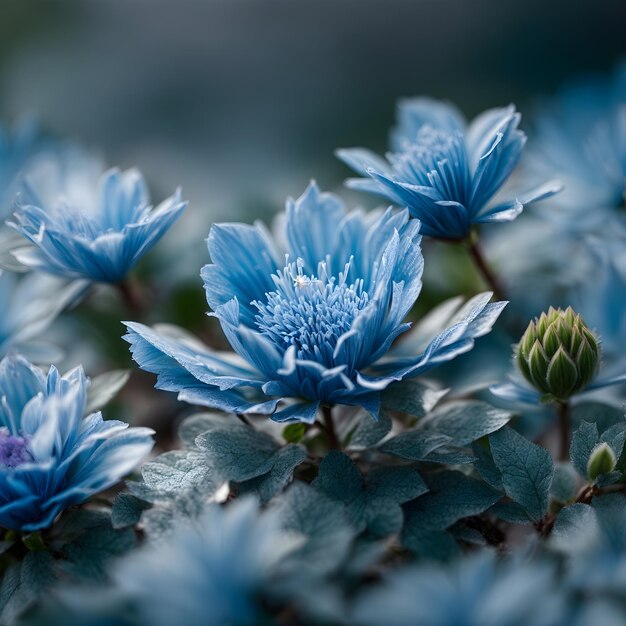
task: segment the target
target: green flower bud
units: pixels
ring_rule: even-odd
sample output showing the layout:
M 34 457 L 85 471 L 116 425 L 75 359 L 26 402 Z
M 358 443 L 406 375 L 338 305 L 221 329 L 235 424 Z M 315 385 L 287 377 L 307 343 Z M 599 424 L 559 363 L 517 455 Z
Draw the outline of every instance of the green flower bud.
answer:
M 615 453 L 609 445 L 606 442 L 596 445 L 591 454 L 587 466 L 587 473 L 590 480 L 595 481 L 600 475 L 609 473 L 615 468 L 617 461 Z
M 566 401 L 569 397 L 585 388 L 594 378 L 598 370 L 600 358 L 599 342 L 578 314 L 569 306 L 565 311 L 551 307 L 547 313 L 543 313 L 528 326 L 517 347 L 516 360 L 520 371 L 530 384 L 551 400 Z

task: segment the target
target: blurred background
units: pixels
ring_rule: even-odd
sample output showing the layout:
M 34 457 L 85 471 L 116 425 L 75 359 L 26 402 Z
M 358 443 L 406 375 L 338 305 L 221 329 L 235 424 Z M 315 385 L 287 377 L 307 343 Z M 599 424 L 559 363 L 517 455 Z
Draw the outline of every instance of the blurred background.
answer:
M 397 97 L 426 94 L 455 101 L 470 116 L 487 107 L 514 102 L 523 113 L 536 94 L 553 92 L 563 81 L 582 72 L 608 71 L 626 51 L 626 4 L 622 0 L 567 2 L 479 0 L 299 0 L 90 0 L 86 2 L 6 0 L 0 9 L 0 116 L 10 121 L 28 112 L 38 117 L 46 129 L 103 151 L 108 162 L 125 167 L 135 165 L 145 172 L 159 198 L 180 184 L 191 205 L 186 222 L 206 232 L 213 220 L 249 219 L 250 215 L 270 216 L 283 205 L 285 196 L 299 194 L 312 176 L 325 188 L 337 187 L 349 172 L 332 156 L 335 147 L 362 145 L 384 152 Z
M 52 135 L 70 138 L 102 154 L 108 164 L 142 169 L 158 202 L 180 185 L 190 204 L 187 213 L 148 259 L 153 283 L 176 287 L 157 300 L 144 321 L 178 323 L 219 345 L 220 338 L 204 315 L 206 307 L 198 273 L 207 256 L 204 240 L 213 221 L 270 219 L 283 206 L 286 195 L 299 195 L 312 177 L 324 188 L 338 190 L 350 172 L 332 155 L 335 148 L 359 145 L 384 153 L 398 97 L 426 94 L 456 102 L 469 117 L 486 108 L 514 102 L 524 115 L 538 96 L 555 92 L 563 82 L 581 74 L 608 72 L 626 52 L 626 3 L 622 0 L 566 1 L 438 0 L 94 0 L 79 2 L 4 0 L 0 7 L 0 120 L 10 123 L 29 113 Z M 120 339 L 120 315 L 109 314 L 106 303 L 98 300 L 72 314 L 75 325 L 58 331 L 69 336 L 88 337 L 109 360 L 93 359 L 92 370 L 130 362 L 126 345 Z M 451 252 L 441 264 L 428 264 L 424 306 L 459 291 L 476 292 L 475 277 Z M 341 191 L 351 203 L 372 206 L 370 198 Z M 72 359 L 90 362 L 84 351 Z M 146 389 L 154 382 L 147 376 Z

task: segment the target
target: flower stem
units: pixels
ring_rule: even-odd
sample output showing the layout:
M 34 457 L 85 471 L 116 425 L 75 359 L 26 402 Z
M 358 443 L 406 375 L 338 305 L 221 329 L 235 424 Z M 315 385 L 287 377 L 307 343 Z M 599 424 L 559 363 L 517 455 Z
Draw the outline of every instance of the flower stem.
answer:
M 324 420 L 323 424 L 330 449 L 341 450 L 341 443 L 336 432 L 332 415 L 332 408 L 329 406 L 322 406 L 322 411 Z
M 116 284 L 119 293 L 129 313 L 135 316 L 140 316 L 143 309 L 143 300 L 135 284 L 130 282 L 128 279 Z
M 571 420 L 569 403 L 565 402 L 558 402 L 556 407 L 559 431 L 560 435 L 559 456 L 559 460 L 565 461 L 569 458 L 569 454 L 571 434 Z
M 502 286 L 499 279 L 490 267 L 484 256 L 476 233 L 473 231 L 467 241 L 467 248 L 469 253 L 476 268 L 485 282 L 493 292 L 497 300 L 506 300 Z

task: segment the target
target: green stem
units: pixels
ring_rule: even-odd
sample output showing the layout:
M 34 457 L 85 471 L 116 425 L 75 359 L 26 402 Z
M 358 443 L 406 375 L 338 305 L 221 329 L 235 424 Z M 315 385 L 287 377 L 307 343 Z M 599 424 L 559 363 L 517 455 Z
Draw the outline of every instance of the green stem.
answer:
M 556 409 L 560 436 L 559 455 L 559 460 L 563 461 L 567 461 L 569 457 L 569 453 L 571 437 L 571 424 L 570 407 L 568 402 L 558 402 Z

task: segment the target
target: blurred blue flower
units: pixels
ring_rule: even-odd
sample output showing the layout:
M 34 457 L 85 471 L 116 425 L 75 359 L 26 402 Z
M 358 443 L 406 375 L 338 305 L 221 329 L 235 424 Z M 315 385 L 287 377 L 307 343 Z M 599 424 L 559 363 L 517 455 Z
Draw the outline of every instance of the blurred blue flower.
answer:
M 357 600 L 352 623 L 361 626 L 405 626 L 409 624 L 418 624 L 426 626 L 555 626 L 566 624 L 569 612 L 563 594 L 555 584 L 556 569 L 543 563 L 526 564 L 516 559 L 500 562 L 495 554 L 485 552 L 479 555 L 463 559 L 452 565 L 427 564 L 397 571 L 387 577 L 382 587 L 369 589 Z
M 186 205 L 181 199 L 179 190 L 153 210 L 143 177 L 136 169 L 123 172 L 113 169 L 102 175 L 96 201 L 91 205 L 73 204 L 63 195 L 48 203 L 38 195 L 38 190 L 27 184 L 15 214 L 15 222 L 9 224 L 35 245 L 14 250 L 13 255 L 26 266 L 68 278 L 85 278 L 93 281 L 114 283 L 122 281 L 143 255 L 150 250 L 181 215 Z
M 506 303 L 489 303 L 492 293 L 481 294 L 429 326 L 428 342 L 421 333 L 417 338 L 416 351 L 393 354 L 392 342 L 411 327 L 404 319 L 420 293 L 423 265 L 418 220 L 410 220 L 407 211 L 364 214 L 358 211 L 347 213 L 340 199 L 331 194 L 323 193 L 312 183 L 297 201 L 289 200 L 278 238 L 285 253 L 282 262 L 278 246 L 261 225 L 223 224 L 213 226 L 207 242 L 213 263 L 201 270 L 208 302 L 237 356 L 216 353 L 174 330 L 155 330 L 136 323 L 126 323 L 133 357 L 143 369 L 158 374 L 157 388 L 179 392 L 179 399 L 232 412 L 272 414 L 275 421 L 314 421 L 320 404 L 362 406 L 377 419 L 380 407 L 380 392 L 394 382 L 417 375 L 472 348 L 475 338 L 488 333 Z M 300 401 L 276 412 L 280 401 L 296 398 Z
M 84 283 L 77 281 L 68 285 L 59 279 L 35 274 L 19 277 L 15 274 L 0 270 L 0 301 L 2 305 L 0 312 L 0 357 L 12 351 L 18 351 L 28 358 L 38 363 L 54 361 L 62 356 L 60 350 L 47 340 L 38 339 L 63 310 L 77 301 L 85 287 Z
M 590 78 L 565 87 L 557 96 L 540 104 L 536 122 L 537 130 L 531 164 L 545 175 L 546 171 L 561 178 L 565 185 L 565 192 L 558 197 L 558 204 L 569 212 L 576 211 L 576 218 L 567 220 L 568 225 L 574 229 L 584 226 L 591 220 L 602 220 L 626 203 L 626 63 L 622 63 L 609 79 Z
M 196 520 L 181 519 L 167 543 L 151 544 L 127 558 L 115 571 L 114 576 L 122 592 L 130 598 L 137 610 L 141 623 L 168 626 L 175 624 L 194 626 L 253 625 L 263 623 L 263 611 L 258 600 L 259 593 L 268 588 L 274 575 L 278 573 L 281 560 L 301 543 L 298 538 L 285 532 L 280 523 L 280 518 L 276 510 L 261 512 L 255 499 L 241 499 L 225 507 L 210 504 L 206 512 Z
M 112 485 L 133 469 L 152 448 L 152 430 L 145 428 L 129 428 L 125 422 L 104 420 L 99 412 L 84 417 L 88 382 L 80 367 L 62 377 L 53 366 L 46 375 L 19 355 L 5 357 L 0 363 L 0 526 L 11 529 L 32 531 L 48 527 L 63 509 L 81 502 Z
M 13 205 L 14 198 L 19 188 L 19 179 L 28 169 L 37 155 L 49 147 L 49 143 L 44 139 L 35 122 L 29 118 L 22 118 L 12 129 L 0 123 L 0 218 L 8 215 Z
M 492 199 L 509 177 L 517 164 L 527 137 L 518 127 L 520 116 L 513 105 L 485 111 L 468 125 L 459 111 L 450 104 L 424 97 L 400 101 L 398 108 L 398 124 L 391 134 L 391 150 L 384 159 L 363 148 L 337 150 L 337 156 L 365 178 L 350 179 L 347 184 L 353 188 L 381 195 L 399 206 L 408 208 L 411 214 L 422 222 L 421 234 L 444 239 L 459 240 L 468 236 L 474 224 L 515 220 L 527 204 L 550 196 L 560 190 L 560 185 L 551 183 L 516 197 L 490 204 Z

